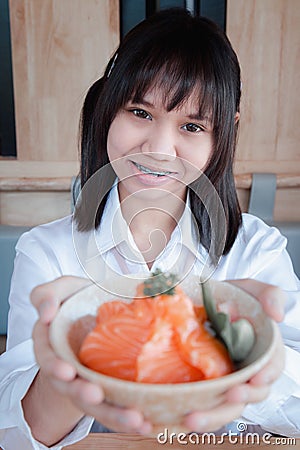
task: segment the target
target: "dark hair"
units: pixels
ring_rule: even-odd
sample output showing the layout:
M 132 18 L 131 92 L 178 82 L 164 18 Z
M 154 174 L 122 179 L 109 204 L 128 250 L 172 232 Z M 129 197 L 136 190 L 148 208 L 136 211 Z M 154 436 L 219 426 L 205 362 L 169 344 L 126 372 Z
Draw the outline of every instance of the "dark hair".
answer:
M 221 200 L 225 213 L 227 230 L 219 230 L 226 234 L 223 254 L 227 253 L 234 243 L 241 221 L 241 213 L 235 187 L 233 173 L 233 160 L 235 151 L 238 124 L 235 120 L 235 114 L 239 111 L 240 97 L 240 70 L 237 58 L 226 35 L 211 21 L 202 17 L 194 17 L 185 9 L 169 9 L 157 13 L 139 24 L 128 33 L 111 59 L 102 78 L 95 82 L 88 92 L 83 108 L 81 118 L 81 182 L 82 188 L 95 172 L 109 163 L 107 152 L 107 137 L 110 126 L 118 111 L 130 100 L 140 102 L 151 87 L 156 86 L 162 90 L 165 100 L 165 107 L 169 111 L 179 106 L 192 94 L 198 102 L 200 115 L 211 114 L 213 128 L 214 150 L 204 172 L 215 188 Z M 82 198 L 75 216 L 80 230 L 88 230 L 99 226 L 107 198 L 107 193 L 98 206 L 97 188 L 107 192 L 112 185 L 116 176 L 110 165 L 105 176 L 95 182 L 95 195 Z M 191 209 L 198 225 L 202 245 L 208 250 L 211 242 L 210 219 L 202 201 L 198 198 L 197 191 L 201 184 L 201 177 L 191 185 L 190 192 Z

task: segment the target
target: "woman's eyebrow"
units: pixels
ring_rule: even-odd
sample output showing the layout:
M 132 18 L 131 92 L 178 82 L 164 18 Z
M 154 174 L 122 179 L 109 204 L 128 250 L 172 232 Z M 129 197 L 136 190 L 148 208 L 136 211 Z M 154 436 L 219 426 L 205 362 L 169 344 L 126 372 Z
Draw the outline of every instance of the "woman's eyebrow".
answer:
M 211 117 L 209 116 L 204 116 L 200 114 L 197 112 L 198 113 L 187 114 L 186 117 L 191 120 L 205 121 L 206 122 L 210 123 L 211 121 Z M 155 105 L 148 101 L 144 99 L 140 99 L 140 100 L 136 102 L 137 101 L 130 100 L 129 103 L 145 106 L 151 108 L 155 108 Z
M 142 99 L 138 100 L 140 101 L 134 101 L 132 98 L 128 103 L 140 105 L 142 105 L 153 108 L 156 106 L 146 100 Z
M 211 123 L 211 117 L 207 116 L 204 116 L 198 113 L 194 113 L 196 114 L 191 114 L 187 115 L 187 118 L 191 120 L 195 120 L 203 122 Z

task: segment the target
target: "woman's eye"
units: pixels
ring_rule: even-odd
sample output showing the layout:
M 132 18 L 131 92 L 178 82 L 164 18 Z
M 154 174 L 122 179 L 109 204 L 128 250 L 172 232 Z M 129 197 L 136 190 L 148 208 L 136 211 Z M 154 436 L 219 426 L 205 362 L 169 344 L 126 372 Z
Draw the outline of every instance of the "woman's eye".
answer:
M 145 110 L 136 108 L 135 109 L 131 109 L 132 113 L 137 117 L 144 119 L 149 119 L 151 120 L 152 118 Z
M 204 131 L 204 128 L 194 123 L 187 123 L 189 124 L 185 124 L 182 128 L 187 131 L 193 133 L 199 133 L 200 131 Z

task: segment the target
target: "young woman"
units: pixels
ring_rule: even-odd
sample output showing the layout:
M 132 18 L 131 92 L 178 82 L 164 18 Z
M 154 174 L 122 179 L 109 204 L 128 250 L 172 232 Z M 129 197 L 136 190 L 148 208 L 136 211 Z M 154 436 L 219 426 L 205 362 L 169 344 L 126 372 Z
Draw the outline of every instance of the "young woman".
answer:
M 144 433 L 151 432 L 151 424 L 145 421 L 139 411 L 113 407 L 104 402 L 101 388 L 78 377 L 74 368 L 56 357 L 49 343 L 48 329 L 62 300 L 92 281 L 100 284 L 109 276 L 150 272 L 157 268 L 175 272 L 183 277 L 190 273 L 231 281 L 258 298 L 269 315 L 279 322 L 283 319 L 286 296 L 285 316 L 280 326 L 285 346 L 285 365 L 283 369 L 283 343 L 277 341 L 277 356 L 246 384 L 236 386 L 226 393 L 223 404 L 205 414 L 195 411 L 186 417 L 185 424 L 190 430 L 201 432 L 227 430 L 236 431 L 236 420 L 247 422 L 249 430 L 300 437 L 299 405 L 300 327 L 299 282 L 293 272 L 291 261 L 285 249 L 286 241 L 275 228 L 270 228 L 257 218 L 240 212 L 234 182 L 232 169 L 239 118 L 241 86 L 238 60 L 226 36 L 209 20 L 192 17 L 188 12 L 179 9 L 163 11 L 141 23 L 127 35 L 109 63 L 103 77 L 89 89 L 82 114 L 81 182 L 82 192 L 74 215 L 36 228 L 22 236 L 18 243 L 11 291 L 7 351 L 0 359 L 0 442 L 5 450 L 50 447 L 56 449 L 82 438 L 89 432 L 94 417 L 107 430 Z

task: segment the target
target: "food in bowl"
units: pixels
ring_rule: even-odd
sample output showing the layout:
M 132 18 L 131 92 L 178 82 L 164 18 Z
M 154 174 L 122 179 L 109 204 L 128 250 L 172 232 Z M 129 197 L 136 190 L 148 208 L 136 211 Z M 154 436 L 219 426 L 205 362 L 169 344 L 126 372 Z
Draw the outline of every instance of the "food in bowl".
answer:
M 111 376 L 131 381 L 146 383 L 180 383 L 204 380 L 215 378 L 229 374 L 235 369 L 229 353 L 223 342 L 206 327 L 207 317 L 204 306 L 196 305 L 176 282 L 172 274 L 165 274 L 157 270 L 146 280 L 138 285 L 136 296 L 131 303 L 115 300 L 102 304 L 98 309 L 95 327 L 86 336 L 81 346 L 78 356 L 81 363 L 93 370 Z
M 260 304 L 249 294 L 229 283 L 211 280 L 210 285 L 211 292 L 215 300 L 218 311 L 234 313 L 234 319 L 245 318 L 252 324 L 255 334 L 255 343 L 250 352 L 243 361 L 235 364 L 235 370 L 229 374 L 215 378 L 206 380 L 171 383 L 151 383 L 131 381 L 110 376 L 90 369 L 82 364 L 78 356 L 80 349 L 85 338 L 91 330 L 95 327 L 97 315 L 100 305 L 117 299 L 129 303 L 136 295 L 137 288 L 147 277 L 142 279 L 124 276 L 120 276 L 116 279 L 111 279 L 101 286 L 94 284 L 78 292 L 63 303 L 50 328 L 50 339 L 53 347 L 58 356 L 72 364 L 76 369 L 79 375 L 101 386 L 104 392 L 106 401 L 119 406 L 136 408 L 143 412 L 144 416 L 154 424 L 153 435 L 167 427 L 170 432 L 186 432 L 182 424 L 184 416 L 188 413 L 195 410 L 208 410 L 223 402 L 223 393 L 231 387 L 248 380 L 256 373 L 271 359 L 274 354 L 278 329 L 276 325 L 263 311 Z M 189 276 L 180 283 L 180 287 L 196 306 L 203 306 L 202 288 L 197 276 Z M 118 285 L 120 295 L 116 296 L 115 290 Z M 126 292 L 128 297 L 124 298 Z

